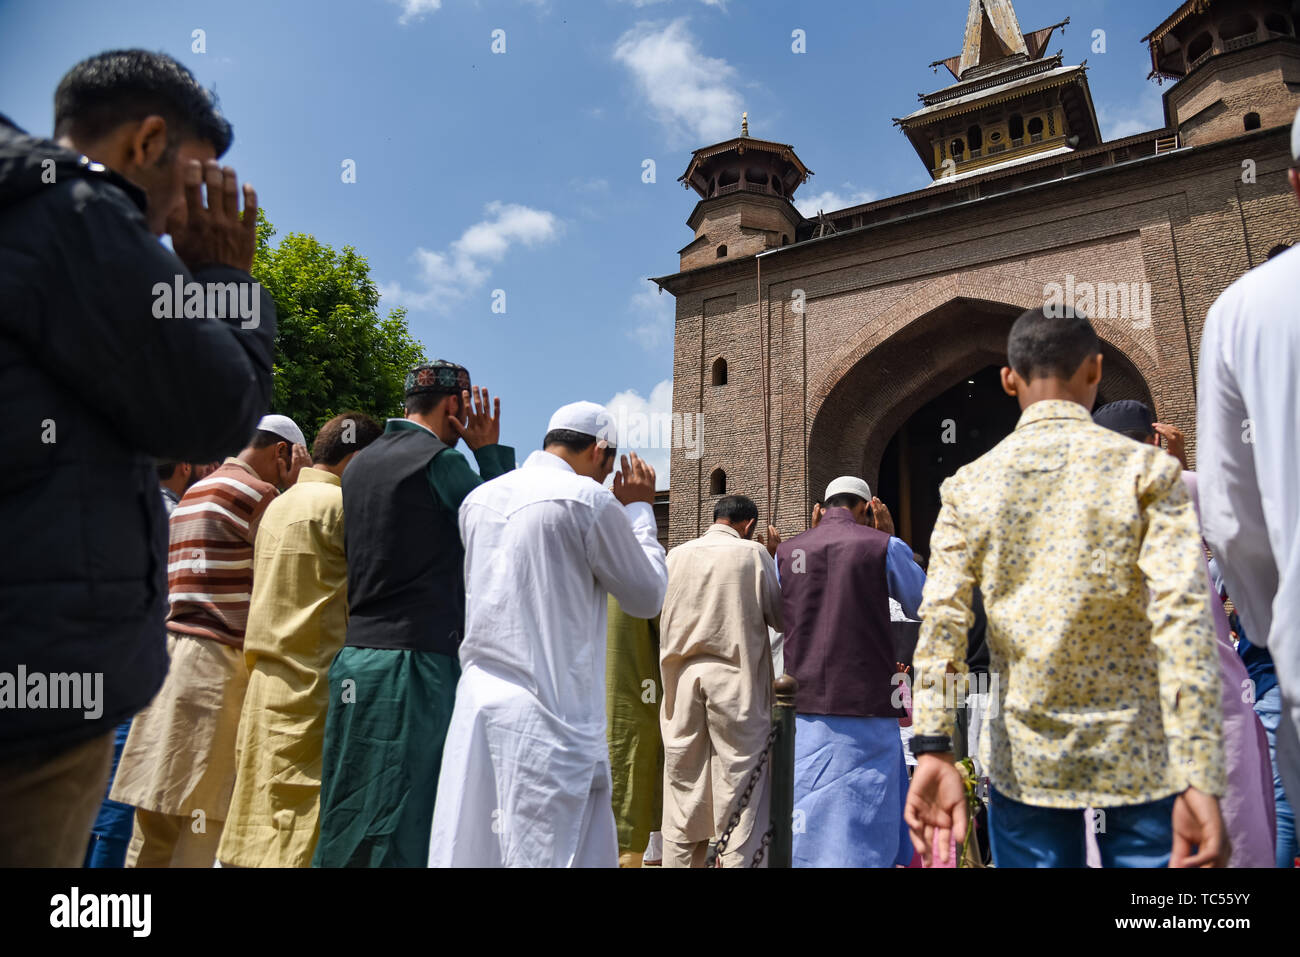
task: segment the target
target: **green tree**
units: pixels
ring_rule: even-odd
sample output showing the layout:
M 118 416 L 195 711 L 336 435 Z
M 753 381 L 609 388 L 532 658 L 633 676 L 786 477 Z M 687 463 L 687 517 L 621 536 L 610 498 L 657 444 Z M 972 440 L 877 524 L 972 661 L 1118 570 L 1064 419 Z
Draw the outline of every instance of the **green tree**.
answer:
M 311 440 L 322 424 L 339 412 L 356 410 L 382 419 L 402 414 L 404 376 L 410 368 L 427 360 L 422 345 L 409 334 L 404 309 L 391 309 L 385 319 L 379 316 L 379 293 L 371 278 L 368 262 L 349 245 L 339 252 L 308 234 L 290 233 L 274 246 L 269 242 L 276 229 L 260 215 L 252 275 L 273 297 L 277 314 L 272 411 L 292 417 Z

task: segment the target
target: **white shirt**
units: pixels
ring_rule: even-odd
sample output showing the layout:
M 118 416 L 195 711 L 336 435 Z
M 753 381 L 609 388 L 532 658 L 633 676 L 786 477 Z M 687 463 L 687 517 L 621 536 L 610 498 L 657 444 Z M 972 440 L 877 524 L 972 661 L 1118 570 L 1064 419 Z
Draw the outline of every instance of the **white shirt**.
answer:
M 559 457 L 537 450 L 516 470 L 476 488 L 460 508 L 460 530 L 465 545 L 466 633 L 459 652 L 463 671 L 445 748 L 431 839 L 430 866 L 559 866 L 604 862 L 606 833 L 615 832 L 609 790 L 605 671 L 607 593 L 613 594 L 631 617 L 652 618 L 660 612 L 667 585 L 666 560 L 650 503 L 622 506 L 608 489 L 574 471 Z M 594 843 L 601 853 L 583 860 L 583 849 Z M 616 838 L 607 864 L 617 865 Z
M 1242 276 L 1221 295 L 1208 314 L 1201 341 L 1198 400 L 1198 473 L 1203 534 L 1217 557 L 1226 585 L 1252 643 L 1270 648 L 1284 697 L 1289 698 L 1292 722 L 1300 722 L 1300 248 L 1294 248 Z M 1288 789 L 1300 787 L 1299 780 L 1288 783 Z M 1279 754 L 1286 736 L 1279 733 Z

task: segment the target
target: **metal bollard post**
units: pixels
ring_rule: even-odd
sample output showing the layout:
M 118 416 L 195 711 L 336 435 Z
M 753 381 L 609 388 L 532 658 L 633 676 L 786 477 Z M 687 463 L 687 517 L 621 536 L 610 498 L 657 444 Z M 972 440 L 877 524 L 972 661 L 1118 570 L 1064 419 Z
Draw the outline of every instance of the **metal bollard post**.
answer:
M 792 852 L 794 797 L 795 724 L 797 680 L 786 673 L 775 680 L 775 701 L 773 712 L 773 723 L 779 727 L 772 747 L 771 770 L 770 825 L 773 831 L 768 866 L 775 868 L 790 868 L 792 864 Z

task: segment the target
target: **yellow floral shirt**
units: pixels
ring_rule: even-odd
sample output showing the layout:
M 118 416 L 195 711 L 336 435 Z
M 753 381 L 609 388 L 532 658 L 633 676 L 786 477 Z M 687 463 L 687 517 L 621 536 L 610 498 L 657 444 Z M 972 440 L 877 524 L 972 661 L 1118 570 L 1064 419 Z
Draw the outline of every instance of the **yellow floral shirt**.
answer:
M 1193 786 L 1217 797 L 1224 793 L 1225 777 L 1221 730 L 1221 687 L 1197 518 L 1173 456 L 1095 425 L 1083 406 L 1068 401 L 1041 401 L 1027 407 L 1009 438 L 943 482 L 922 607 L 922 630 L 914 657 L 916 734 L 953 734 L 955 695 L 947 668 L 963 673 L 973 585 L 980 587 L 988 620 L 990 781 L 998 791 L 1022 803 L 1055 808 L 1102 807 L 1152 802 Z

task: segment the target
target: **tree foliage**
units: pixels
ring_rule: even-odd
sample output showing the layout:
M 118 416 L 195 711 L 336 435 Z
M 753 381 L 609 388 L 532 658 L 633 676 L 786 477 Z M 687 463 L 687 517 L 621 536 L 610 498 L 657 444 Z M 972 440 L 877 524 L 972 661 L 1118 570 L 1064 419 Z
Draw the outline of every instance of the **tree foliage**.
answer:
M 404 376 L 410 368 L 426 360 L 423 346 L 410 335 L 403 308 L 392 309 L 384 319 L 379 316 L 379 293 L 370 276 L 368 261 L 347 245 L 339 252 L 308 234 L 290 232 L 275 247 L 269 243 L 276 230 L 263 214 L 259 218 L 256 250 L 252 275 L 273 297 L 277 314 L 272 411 L 292 417 L 311 439 L 322 424 L 341 411 L 361 411 L 379 419 L 402 414 Z

